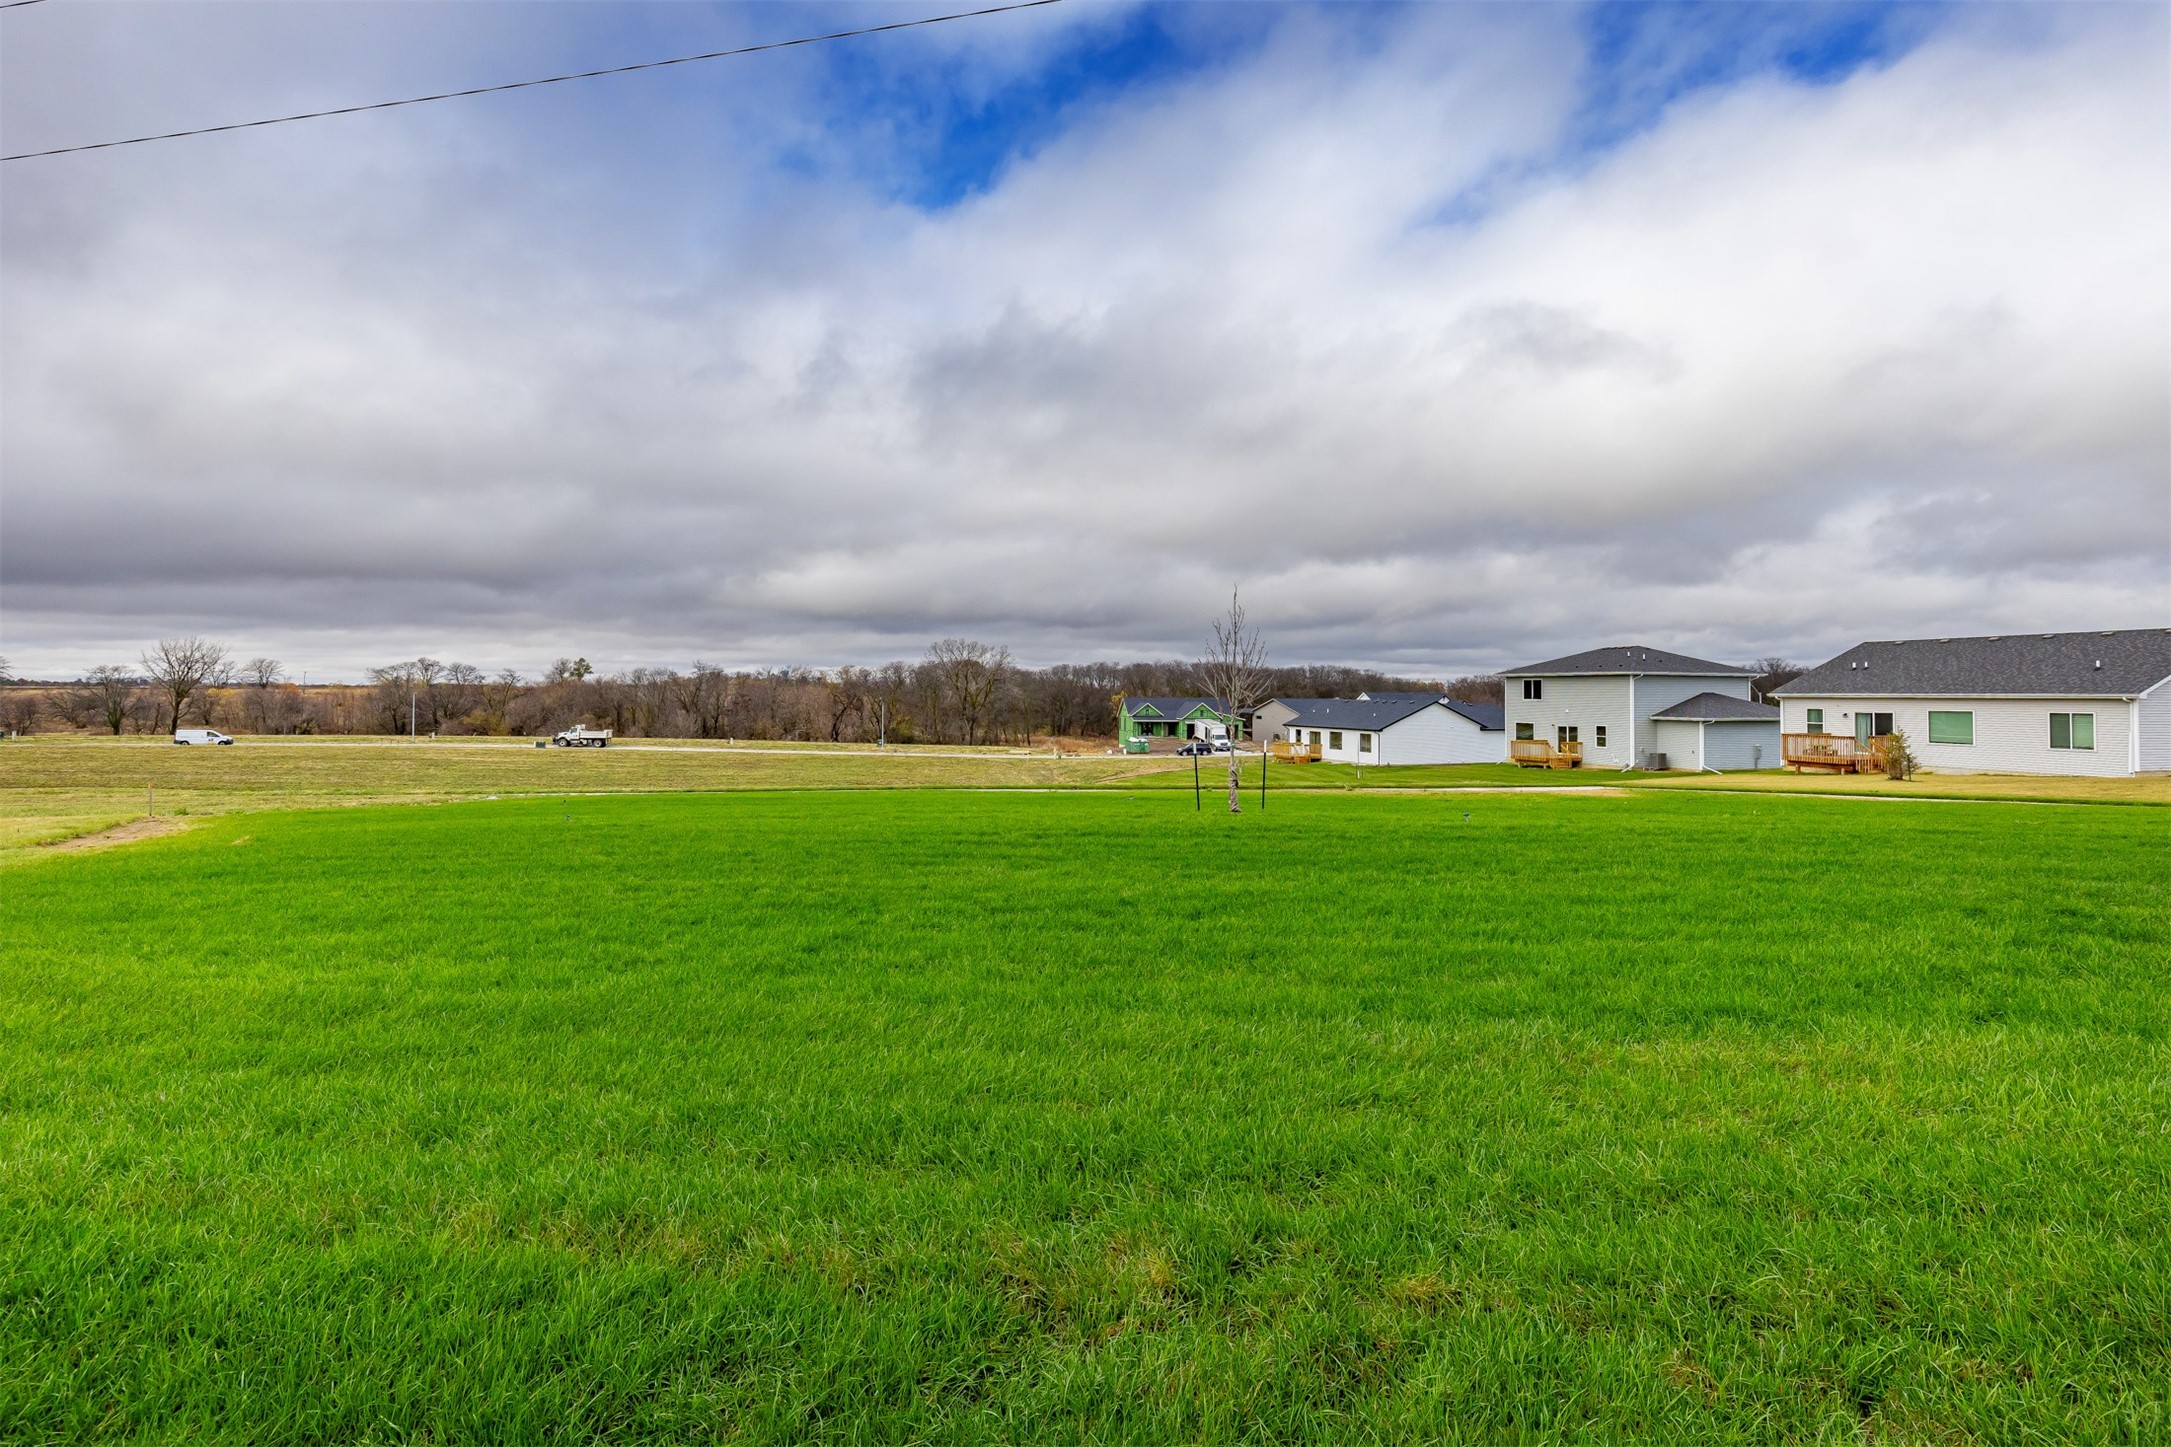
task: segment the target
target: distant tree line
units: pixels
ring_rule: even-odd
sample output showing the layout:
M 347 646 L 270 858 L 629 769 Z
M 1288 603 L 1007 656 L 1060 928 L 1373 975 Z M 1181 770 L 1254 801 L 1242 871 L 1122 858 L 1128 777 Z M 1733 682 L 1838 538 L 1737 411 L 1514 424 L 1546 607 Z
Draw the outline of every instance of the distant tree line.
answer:
M 1052 738 L 1102 739 L 1115 736 L 1117 700 L 1125 696 L 1211 694 L 1196 663 L 1172 661 L 1019 667 L 1007 648 L 958 637 L 937 641 L 918 659 L 868 668 L 735 670 L 697 661 L 688 669 L 635 668 L 608 675 L 581 658 L 559 659 L 537 679 L 424 657 L 371 669 L 366 683 L 297 687 L 276 658 L 237 660 L 222 646 L 199 638 L 161 640 L 132 666 L 99 665 L 69 684 L 16 685 L 0 691 L 0 727 L 17 733 L 60 728 L 109 734 L 163 733 L 188 725 L 270 734 L 543 735 L 583 722 L 627 736 L 796 741 L 993 744 Z M 1264 668 L 1264 697 L 1338 697 L 1368 690 L 1417 691 L 1435 688 L 1466 701 L 1500 701 L 1500 679 L 1477 675 L 1442 683 L 1335 665 Z

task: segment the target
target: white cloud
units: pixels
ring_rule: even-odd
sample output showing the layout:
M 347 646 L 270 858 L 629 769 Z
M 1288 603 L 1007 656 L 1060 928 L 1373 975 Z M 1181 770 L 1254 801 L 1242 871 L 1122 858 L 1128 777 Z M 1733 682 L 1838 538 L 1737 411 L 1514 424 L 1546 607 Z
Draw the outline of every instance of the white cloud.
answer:
M 608 126 L 441 111 L 10 169 L 1 336 L 7 651 L 22 664 L 69 672 L 165 631 L 204 629 L 343 670 L 415 650 L 527 665 L 569 647 L 622 662 L 878 660 L 966 630 L 1040 659 L 1186 651 L 1231 580 L 1242 579 L 1281 655 L 1455 670 L 1625 638 L 1731 656 L 1819 652 L 1868 635 L 2157 623 L 2171 599 L 2171 134 L 2162 14 L 2137 8 L 1962 20 L 1894 63 L 1821 86 L 1765 74 L 1680 98 L 1642 133 L 1597 154 L 1572 149 L 1587 63 L 1565 12 L 1421 8 L 1356 39 L 1337 13 L 1290 12 L 1242 61 L 1092 108 L 973 200 L 925 215 L 847 168 L 772 165 L 828 103 L 818 69 L 745 70 L 729 101 L 677 90 L 581 101 Z M 989 37 L 975 86 L 1039 62 L 1060 26 Z M 384 86 L 382 50 L 357 70 Z

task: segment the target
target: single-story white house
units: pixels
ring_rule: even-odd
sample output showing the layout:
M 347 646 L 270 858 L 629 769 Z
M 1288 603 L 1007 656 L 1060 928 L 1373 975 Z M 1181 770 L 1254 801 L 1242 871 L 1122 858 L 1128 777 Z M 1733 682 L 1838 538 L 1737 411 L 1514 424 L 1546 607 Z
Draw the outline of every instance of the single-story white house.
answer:
M 1579 758 L 1583 765 L 1620 768 L 1653 767 L 1662 753 L 1668 768 L 1752 768 L 1760 746 L 1762 767 L 1779 767 L 1778 712 L 1752 701 L 1751 683 L 1758 671 L 1639 645 L 1600 648 L 1503 671 L 1510 746 L 1545 744 L 1553 755 Z M 1673 747 L 1700 735 L 1692 764 L 1674 756 Z M 1723 720 L 1717 716 L 1728 708 L 1715 699 L 1731 699 L 1744 707 Z M 1690 715 L 1661 716 L 1696 701 Z M 1724 763 L 1704 763 L 1709 743 Z M 1715 737 L 1708 731 L 1714 724 L 1726 731 Z
M 1790 749 L 1800 735 L 1850 735 L 1859 743 L 1900 730 L 1923 768 L 1944 771 L 2123 776 L 2171 771 L 2171 629 L 2152 629 L 1864 642 L 1775 690 Z
M 1322 761 L 1377 765 L 1449 764 L 1499 762 L 1506 758 L 1504 722 L 1498 707 L 1426 695 L 1385 695 L 1356 699 L 1295 699 L 1275 701 L 1287 709 L 1278 734 L 1289 742 L 1314 748 Z

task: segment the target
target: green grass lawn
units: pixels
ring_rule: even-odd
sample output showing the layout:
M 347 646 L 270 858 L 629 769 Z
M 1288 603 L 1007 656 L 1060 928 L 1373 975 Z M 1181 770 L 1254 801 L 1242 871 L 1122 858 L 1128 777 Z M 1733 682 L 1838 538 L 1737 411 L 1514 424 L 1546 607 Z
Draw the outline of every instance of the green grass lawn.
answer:
M 1031 795 L 900 792 L 630 796 L 223 816 L 178 837 L 12 868 L 0 882 L 0 1440 L 449 1441 L 2164 1441 L 2171 1423 L 2171 1056 L 2166 1034 L 2171 833 L 2156 809 L 1904 805 L 1639 791 L 1604 796 L 1293 794 L 1238 819 L 1149 790 Z

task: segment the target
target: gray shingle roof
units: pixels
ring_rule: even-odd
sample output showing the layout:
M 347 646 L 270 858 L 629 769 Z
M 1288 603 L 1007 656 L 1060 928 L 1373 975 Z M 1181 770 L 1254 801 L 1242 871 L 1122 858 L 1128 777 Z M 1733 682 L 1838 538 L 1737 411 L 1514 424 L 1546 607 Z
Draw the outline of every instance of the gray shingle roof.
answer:
M 1125 698 L 1123 706 L 1125 711 L 1133 717 L 1150 717 L 1166 720 L 1182 719 L 1201 707 L 1218 712 L 1221 707 L 1219 700 L 1200 697 L 1137 696 Z
M 1483 731 L 1504 729 L 1504 709 L 1499 705 L 1471 704 L 1432 694 L 1373 695 L 1370 699 L 1275 699 L 1293 711 L 1288 726 L 1380 731 L 1435 705 L 1442 706 L 1478 725 Z
M 1469 703 L 1432 692 L 1365 691 L 1359 695 L 1359 701 L 1386 703 L 1403 701 L 1426 703 L 1437 702 L 1479 726 L 1483 730 L 1500 730 L 1505 727 L 1504 706 L 1495 704 Z
M 1477 724 L 1484 731 L 1499 731 L 1505 728 L 1505 712 L 1503 704 L 1471 703 L 1449 698 L 1440 699 L 1444 706 Z
M 1653 713 L 1651 718 L 1709 722 L 1762 722 L 1777 723 L 1781 711 L 1775 706 L 1717 692 L 1704 692 Z
M 1535 675 L 1679 675 L 1754 678 L 1758 671 L 1637 645 L 1594 649 L 1517 668 L 1503 670 L 1503 677 Z
M 2009 635 L 1862 643 L 1773 691 L 1776 696 L 1795 698 L 1815 696 L 2136 696 L 2171 677 L 2171 628 Z
M 1441 700 L 1431 696 L 1393 701 L 1369 701 L 1338 699 L 1290 699 L 1280 700 L 1294 711 L 1289 724 L 1302 726 L 1379 731 L 1418 713 Z

